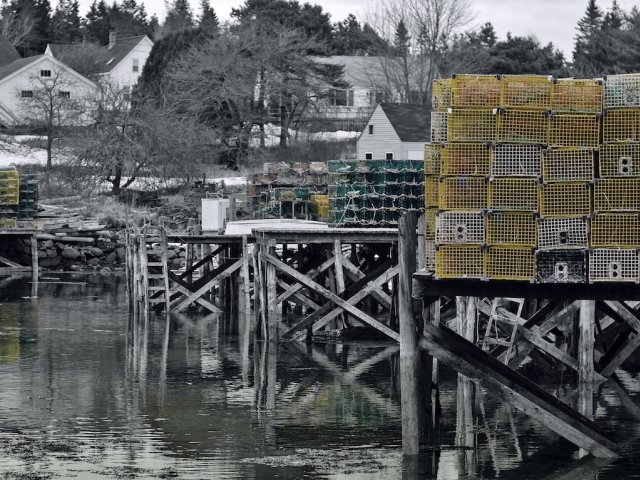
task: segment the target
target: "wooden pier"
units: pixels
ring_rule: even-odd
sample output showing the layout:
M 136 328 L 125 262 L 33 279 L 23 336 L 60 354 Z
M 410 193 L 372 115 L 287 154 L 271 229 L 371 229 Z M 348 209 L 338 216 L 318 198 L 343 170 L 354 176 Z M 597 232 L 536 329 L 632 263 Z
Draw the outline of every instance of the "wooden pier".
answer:
M 148 315 L 154 309 L 177 313 L 197 304 L 210 314 L 235 309 L 251 315 L 254 338 L 275 344 L 280 340 L 312 341 L 313 333 L 325 329 L 349 329 L 362 324 L 373 328 L 400 344 L 400 369 L 402 385 L 403 453 L 417 456 L 434 429 L 437 398 L 438 362 L 443 362 L 596 457 L 616 457 L 617 447 L 592 420 L 589 400 L 593 387 L 608 378 L 640 346 L 640 321 L 637 310 L 625 302 L 640 299 L 640 290 L 636 284 L 535 284 L 526 282 L 467 280 L 439 280 L 425 270 L 414 271 L 424 265 L 424 253 L 418 247 L 417 214 L 403 215 L 397 229 L 341 229 L 307 230 L 255 228 L 250 235 L 231 236 L 194 234 L 171 235 L 161 227 L 134 228 L 127 236 L 127 271 L 132 310 Z M 516 371 L 529 356 L 536 361 L 554 361 L 577 372 L 580 390 L 586 400 L 577 412 Z M 187 245 L 187 264 L 184 271 L 170 271 L 167 265 L 166 246 L 172 243 Z M 521 299 L 517 315 L 496 304 L 492 307 L 476 299 L 497 296 Z M 485 333 L 501 332 L 502 337 L 480 342 L 475 336 L 477 311 L 490 319 Z M 552 337 L 570 329 L 579 345 L 570 351 L 558 347 Z M 453 306 L 458 323 L 457 334 L 440 321 L 443 314 Z M 536 299 L 536 310 L 524 313 L 523 305 L 529 299 Z M 286 314 L 293 309 L 299 319 L 291 325 Z M 416 300 L 422 300 L 422 308 L 416 308 Z M 594 352 L 602 353 L 595 362 Z

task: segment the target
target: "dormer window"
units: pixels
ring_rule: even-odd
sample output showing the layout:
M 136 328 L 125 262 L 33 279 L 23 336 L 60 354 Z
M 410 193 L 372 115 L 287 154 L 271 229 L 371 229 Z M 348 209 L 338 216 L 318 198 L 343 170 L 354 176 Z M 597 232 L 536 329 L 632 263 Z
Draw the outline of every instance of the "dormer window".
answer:
M 132 70 L 134 73 L 138 73 L 139 71 L 139 59 L 132 59 Z
M 52 75 L 51 70 L 41 70 L 40 72 L 40 76 L 43 77 L 51 77 Z

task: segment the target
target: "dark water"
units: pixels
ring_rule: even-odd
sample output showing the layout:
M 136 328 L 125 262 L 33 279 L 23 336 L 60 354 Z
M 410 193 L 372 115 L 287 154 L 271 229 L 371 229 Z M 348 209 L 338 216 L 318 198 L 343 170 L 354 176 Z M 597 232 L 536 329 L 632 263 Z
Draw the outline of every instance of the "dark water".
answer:
M 443 367 L 441 389 L 442 415 L 436 445 L 417 462 L 402 461 L 397 346 L 387 343 L 315 344 L 285 343 L 272 350 L 251 338 L 244 318 L 233 320 L 218 316 L 158 316 L 147 322 L 134 322 L 127 314 L 123 278 L 49 275 L 38 284 L 37 299 L 28 280 L 0 280 L 0 478 L 208 478 L 292 478 L 371 479 L 420 478 L 499 478 L 611 479 L 640 477 L 640 372 L 626 367 L 618 372 L 623 387 L 608 383 L 593 394 L 594 419 L 621 445 L 623 459 L 608 464 L 588 456 L 535 421 L 496 400 L 485 391 Z M 575 407 L 578 400 L 573 377 L 560 376 L 542 379 L 549 390 Z

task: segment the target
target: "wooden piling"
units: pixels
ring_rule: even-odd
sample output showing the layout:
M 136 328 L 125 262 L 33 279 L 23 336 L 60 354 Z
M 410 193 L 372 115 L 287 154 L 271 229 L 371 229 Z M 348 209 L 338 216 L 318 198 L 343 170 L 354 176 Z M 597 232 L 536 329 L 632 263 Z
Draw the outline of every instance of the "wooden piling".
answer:
M 426 430 L 426 415 L 424 404 L 423 392 L 420 384 L 421 374 L 420 349 L 418 345 L 417 328 L 413 310 L 413 300 L 411 294 L 411 282 L 416 263 L 416 231 L 417 213 L 409 212 L 401 217 L 398 222 L 398 254 L 399 266 L 398 289 L 398 305 L 400 337 L 401 406 L 402 412 L 402 439 L 403 455 L 419 455 L 420 447 L 424 442 Z
M 595 301 L 591 300 L 582 300 L 580 303 L 579 328 L 578 353 L 578 365 L 579 381 L 588 384 L 592 384 L 594 380 L 594 335 L 596 310 L 595 305 Z
M 273 343 L 277 342 L 277 329 L 278 323 L 277 300 L 276 266 L 267 261 L 266 267 L 267 308 L 268 334 L 268 340 Z M 268 253 L 273 256 L 275 253 L 275 246 L 270 246 L 268 249 Z
M 38 277 L 38 258 L 37 243 L 37 239 L 36 235 L 31 235 L 31 243 L 32 269 L 33 281 L 37 283 Z

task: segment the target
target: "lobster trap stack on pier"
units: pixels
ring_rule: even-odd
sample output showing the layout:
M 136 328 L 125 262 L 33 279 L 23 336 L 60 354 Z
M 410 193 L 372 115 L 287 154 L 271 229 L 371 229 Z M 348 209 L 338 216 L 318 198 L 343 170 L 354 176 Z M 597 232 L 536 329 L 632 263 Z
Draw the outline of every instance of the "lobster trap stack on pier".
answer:
M 254 175 L 249 179 L 247 195 L 253 218 L 301 218 L 308 219 L 312 216 L 327 219 L 329 214 L 327 191 L 327 162 L 297 162 L 291 163 L 282 162 L 278 163 L 265 163 L 263 173 Z
M 612 281 L 639 282 L 638 251 L 640 244 L 640 154 L 637 150 L 640 120 L 640 74 L 613 75 L 603 80 L 554 79 L 546 76 L 459 75 L 434 83 L 431 142 L 425 148 L 426 255 L 438 278 L 480 278 L 488 280 L 519 280 L 542 283 L 566 282 L 573 283 Z
M 5 167 L 0 170 L 0 229 L 10 229 L 35 230 L 41 228 L 37 221 L 38 217 L 37 203 L 38 195 L 38 185 L 36 176 L 32 174 L 21 174 L 13 167 Z
M 341 227 L 396 227 L 398 220 L 404 213 L 414 211 L 422 212 L 424 203 L 424 185 L 423 162 L 419 160 L 357 160 L 339 161 L 329 161 L 329 224 Z

